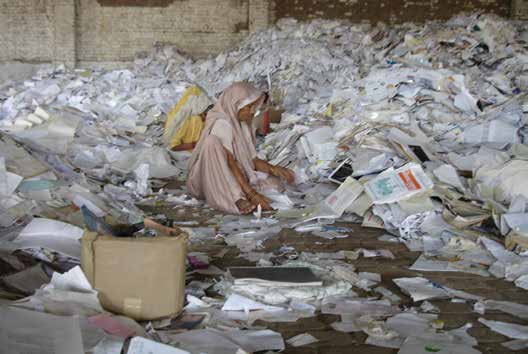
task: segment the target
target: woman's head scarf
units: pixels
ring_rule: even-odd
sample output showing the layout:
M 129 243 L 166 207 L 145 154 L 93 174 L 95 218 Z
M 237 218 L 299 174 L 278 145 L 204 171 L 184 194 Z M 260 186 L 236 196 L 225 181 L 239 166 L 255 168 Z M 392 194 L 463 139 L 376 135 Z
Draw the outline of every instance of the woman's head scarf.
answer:
M 250 122 L 242 122 L 238 120 L 238 111 L 249 104 L 256 102 L 260 105 L 264 98 L 263 93 L 250 84 L 242 82 L 238 82 L 231 85 L 225 89 L 214 106 L 208 114 L 206 120 L 206 125 L 191 158 L 189 168 L 191 170 L 198 159 L 203 145 L 204 138 L 210 134 L 214 125 L 219 119 L 223 119 L 229 122 L 233 130 L 233 152 L 235 160 L 239 163 L 243 171 L 250 182 L 255 180 L 254 164 L 253 160 L 256 155 L 255 142 L 255 136 Z

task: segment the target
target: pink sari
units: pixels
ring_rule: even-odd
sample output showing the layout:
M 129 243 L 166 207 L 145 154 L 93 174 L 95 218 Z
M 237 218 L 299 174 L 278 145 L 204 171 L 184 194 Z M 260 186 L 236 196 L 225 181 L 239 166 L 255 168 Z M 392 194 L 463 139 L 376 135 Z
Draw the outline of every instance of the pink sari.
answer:
M 245 199 L 245 195 L 228 166 L 226 153 L 220 139 L 211 133 L 217 121 L 222 120 L 228 123 L 223 125 L 231 129 L 232 141 L 231 146 L 235 160 L 237 161 L 250 184 L 257 184 L 257 179 L 253 160 L 256 156 L 254 131 L 248 123 L 238 121 L 238 111 L 243 107 L 258 100 L 264 100 L 263 93 L 247 83 L 235 83 L 224 90 L 214 108 L 207 114 L 206 125 L 190 160 L 187 187 L 190 193 L 198 199 L 205 199 L 211 207 L 228 213 L 240 214 L 236 203 L 239 199 Z

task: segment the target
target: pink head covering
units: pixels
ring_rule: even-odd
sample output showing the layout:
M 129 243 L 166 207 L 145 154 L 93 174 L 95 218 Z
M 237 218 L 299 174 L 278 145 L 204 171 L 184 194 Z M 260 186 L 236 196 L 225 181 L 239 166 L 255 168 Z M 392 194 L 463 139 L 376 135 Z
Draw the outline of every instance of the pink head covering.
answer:
M 259 100 L 261 105 L 264 98 L 263 93 L 250 84 L 243 82 L 238 82 L 231 85 L 225 89 L 212 109 L 207 115 L 206 124 L 199 141 L 193 152 L 189 165 L 189 170 L 191 172 L 200 155 L 202 149 L 204 138 L 209 135 L 216 121 L 220 119 L 223 119 L 229 122 L 233 130 L 233 152 L 235 160 L 241 165 L 243 171 L 250 182 L 255 180 L 254 166 L 253 159 L 256 155 L 254 130 L 251 127 L 251 122 L 242 122 L 238 120 L 238 113 L 240 109 L 247 105 Z

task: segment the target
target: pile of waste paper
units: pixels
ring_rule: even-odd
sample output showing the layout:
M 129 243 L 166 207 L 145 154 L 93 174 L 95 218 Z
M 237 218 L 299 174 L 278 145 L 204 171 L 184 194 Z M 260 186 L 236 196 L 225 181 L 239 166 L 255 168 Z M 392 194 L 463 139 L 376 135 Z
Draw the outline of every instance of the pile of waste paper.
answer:
M 279 21 L 276 27 L 254 34 L 237 50 L 222 54 L 213 59 L 182 66 L 188 76 L 214 95 L 234 80 L 249 80 L 269 91 L 276 103 L 287 108 L 282 120 L 260 145 L 260 156 L 274 163 L 294 169 L 300 186 L 290 194 L 290 200 L 276 201 L 280 209 L 298 209 L 276 215 L 296 218 L 296 223 L 342 218 L 344 213 L 363 217 L 363 226 L 384 228 L 411 247 L 424 252 L 414 268 L 424 270 L 431 267 L 493 275 L 513 281 L 519 286 L 528 288 L 527 278 L 521 276 L 528 265 L 522 253 L 528 246 L 528 188 L 521 182 L 528 177 L 528 149 L 524 143 L 528 132 L 525 123 L 528 106 L 528 52 L 526 46 L 528 35 L 524 23 L 516 23 L 493 16 L 460 15 L 444 23 L 433 22 L 425 25 L 382 26 L 348 25 L 339 22 L 321 21 L 298 23 L 292 20 Z M 351 179 L 336 190 L 328 178 L 343 161 L 348 166 Z M 518 253 L 494 250 L 487 238 L 494 238 Z M 455 254 L 461 259 L 455 262 L 431 262 L 428 258 L 452 259 Z M 314 205 L 314 201 L 325 198 L 325 202 Z M 512 266 L 523 270 L 511 271 Z
M 195 61 L 171 47 L 158 47 L 151 53 L 140 55 L 129 70 L 47 69 L 24 81 L 0 84 L 0 259 L 17 272 L 1 278 L 0 299 L 19 300 L 16 306 L 0 306 L 0 328 L 8 334 L 17 326 L 27 328 L 25 339 L 9 342 L 18 350 L 64 353 L 120 353 L 127 337 L 128 353 L 238 353 L 285 349 L 282 334 L 254 325 L 254 321 L 292 322 L 321 313 L 341 316 L 332 326 L 337 331 L 367 333 L 367 344 L 398 349 L 405 354 L 427 347 L 429 352 L 478 353 L 476 340 L 466 332 L 471 325 L 444 331 L 436 308 L 426 300 L 443 299 L 473 302 L 476 311 L 499 310 L 527 320 L 528 306 L 484 298 L 438 284 L 423 277 L 401 277 L 393 282 L 418 305 L 403 308 L 400 297 L 380 285 L 380 273 L 358 272 L 351 262 L 361 256 L 395 258 L 389 250 L 361 250 L 320 253 L 298 252 L 285 245 L 272 254 L 261 251 L 263 243 L 286 228 L 332 240 L 349 236 L 350 229 L 333 223 L 347 221 L 387 231 L 381 240 L 397 242 L 422 253 L 410 269 L 420 271 L 462 272 L 505 279 L 528 291 L 528 183 L 528 128 L 528 25 L 490 15 L 464 14 L 445 22 L 391 26 L 358 24 L 320 20 L 304 23 L 289 19 L 249 36 L 239 48 L 206 60 Z M 199 252 L 189 253 L 185 308 L 180 317 L 140 322 L 105 311 L 96 291 L 79 266 L 86 216 L 118 225 L 140 225 L 149 207 L 164 206 L 209 211 L 203 203 L 188 196 L 185 187 L 166 190 L 167 181 L 185 180 L 187 153 L 168 152 L 162 144 L 164 118 L 189 85 L 199 85 L 213 98 L 232 82 L 246 80 L 269 92 L 272 104 L 285 109 L 282 119 L 258 144 L 259 157 L 294 170 L 297 182 L 282 194 L 268 192 L 276 212 L 241 217 L 216 214 L 205 226 L 193 221 L 174 221 L 188 233 L 191 246 L 222 241 L 239 249 L 241 258 L 258 264 L 251 269 L 231 268 L 226 272 L 210 264 L 209 255 Z M 515 340 L 504 344 L 511 349 L 528 348 L 528 327 L 481 318 L 480 323 Z M 290 346 L 308 345 L 319 340 L 307 333 L 287 339 Z M 12 252 L 22 249 L 32 259 L 22 261 Z M 378 294 L 378 298 L 361 296 L 360 290 Z M 220 281 L 203 280 L 203 276 L 221 276 Z M 212 289 L 221 297 L 208 297 L 205 292 Z M 158 220 L 171 219 L 165 215 L 148 215 Z

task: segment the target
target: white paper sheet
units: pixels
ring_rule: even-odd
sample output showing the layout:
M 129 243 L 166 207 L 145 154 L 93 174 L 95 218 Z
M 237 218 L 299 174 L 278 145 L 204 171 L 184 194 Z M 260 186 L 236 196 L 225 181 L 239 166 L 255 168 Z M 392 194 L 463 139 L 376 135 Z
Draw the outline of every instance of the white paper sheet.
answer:
M 353 178 L 349 177 L 339 186 L 340 187 L 325 199 L 324 203 L 333 211 L 336 218 L 340 217 L 347 208 L 360 196 L 363 191 L 363 186 Z
M 295 336 L 285 341 L 290 345 L 296 347 L 302 346 L 314 343 L 319 341 L 318 339 L 311 335 L 307 333 L 303 333 Z
M 5 159 L 4 157 L 0 155 L 0 196 L 7 197 L 14 193 L 17 187 L 22 181 L 23 177 L 16 174 L 10 172 L 6 170 Z
M 99 301 L 97 293 L 88 282 L 79 266 L 78 266 L 63 274 L 53 273 L 50 283 L 37 290 L 31 297 L 27 298 L 28 301 L 18 303 L 22 307 L 40 310 L 44 309 L 48 312 L 53 314 L 66 316 L 75 315 L 89 316 L 99 314 L 104 311 Z
M 279 333 L 268 330 L 255 331 L 239 330 L 235 330 L 223 332 L 218 330 L 210 329 L 204 329 L 202 330 L 194 330 L 168 336 L 175 343 L 179 343 L 179 347 L 193 353 L 216 354 L 235 354 L 240 349 L 244 350 L 249 353 L 258 351 L 269 350 L 283 350 L 285 347 L 282 337 Z
M 455 96 L 454 99 L 454 105 L 461 110 L 470 113 L 479 112 L 479 110 L 477 106 L 477 101 L 470 93 L 466 88 L 463 88 L 460 93 Z
M 80 240 L 85 230 L 73 225 L 54 220 L 42 218 L 35 218 L 27 225 L 13 242 L 18 248 L 36 248 L 41 247 L 50 249 L 59 252 L 77 259 L 81 258 L 81 249 Z
M 91 285 L 87 279 L 80 266 L 75 266 L 75 267 L 66 272 L 62 274 L 57 272 L 53 273 L 50 283 L 53 286 L 58 289 L 70 291 L 85 292 L 95 292 Z
M 285 347 L 284 341 L 280 333 L 269 330 L 234 330 L 225 332 L 222 334 L 237 344 L 244 350 L 249 353 L 259 352 L 265 350 L 283 350 Z
M 335 330 L 341 332 L 348 333 L 361 332 L 361 328 L 354 322 L 345 322 L 339 321 L 341 322 L 335 322 L 331 324 L 331 327 Z
M 452 165 L 444 164 L 437 168 L 433 171 L 434 175 L 442 182 L 454 187 L 460 190 L 460 191 L 464 191 L 466 189 L 462 183 L 461 179 L 456 170 Z
M 233 294 L 228 297 L 222 308 L 222 311 L 244 311 L 246 312 L 255 310 L 276 311 L 280 311 L 284 308 L 274 306 L 266 305 L 255 301 L 237 294 Z
M 521 339 L 519 340 L 514 340 L 507 342 L 501 344 L 505 347 L 506 347 L 511 350 L 515 351 L 528 348 L 528 340 Z
M 429 280 L 424 278 L 417 277 L 415 278 L 399 278 L 393 280 L 403 291 L 412 297 L 415 302 L 428 299 L 444 299 L 450 297 L 445 290 L 441 288 L 434 285 Z
M 475 304 L 474 308 L 478 313 L 484 314 L 488 310 L 498 310 L 520 318 L 528 320 L 528 305 L 521 304 L 508 301 L 486 300 Z M 481 311 L 477 311 L 477 309 L 481 309 Z
M 483 318 L 479 318 L 479 322 L 480 322 L 494 331 L 510 338 L 517 339 L 528 339 L 528 326 L 525 326 L 517 324 L 503 322 L 499 321 L 487 320 Z
M 127 354 L 186 354 L 190 354 L 189 352 L 167 345 L 148 339 L 140 337 L 135 337 L 131 339 Z
M 473 274 L 477 274 L 483 276 L 489 276 L 489 273 L 483 269 L 480 268 L 476 265 L 472 266 L 472 264 L 468 262 L 464 262 L 454 261 L 453 262 L 447 261 L 442 261 L 431 259 L 429 259 L 422 254 L 418 258 L 415 262 L 409 269 L 418 271 L 441 272 L 463 272 Z
M 506 122 L 499 120 L 493 120 L 493 121 L 473 126 L 463 131 L 463 142 L 471 144 L 478 144 L 488 142 L 493 143 L 504 144 L 515 143 L 519 142 L 519 137 L 518 132 L 519 128 Z
M 434 314 L 399 313 L 386 320 L 386 327 L 398 333 L 403 337 L 407 337 L 414 336 L 418 337 L 433 333 L 435 332 L 431 325 L 432 321 L 436 320 L 438 316 Z
M 460 298 L 470 300 L 481 300 L 482 297 L 454 289 L 449 288 L 433 282 L 425 278 L 419 277 L 412 278 L 398 278 L 393 280 L 400 289 L 407 294 L 410 295 L 415 302 L 423 300 L 432 299 Z
M 526 290 L 528 290 L 528 274 L 521 276 L 515 280 L 515 284 L 516 286 Z
M 23 140 L 36 145 L 49 151 L 52 153 L 65 154 L 73 140 L 77 128 L 80 122 L 80 118 L 75 115 L 69 115 L 67 116 L 60 113 L 55 115 L 54 115 L 47 121 L 43 121 L 43 123 L 34 125 L 28 129 L 16 132 L 14 135 Z
M 188 331 L 177 334 L 168 334 L 165 336 L 169 337 L 172 343 L 177 343 L 180 348 L 194 354 L 196 353 L 213 354 L 235 354 L 240 349 L 240 345 L 234 342 L 230 339 L 224 336 L 222 332 L 210 329 L 205 329 L 203 330 L 196 330 Z
M 93 350 L 93 354 L 121 354 L 122 349 L 124 344 L 124 339 L 112 337 L 113 338 L 105 338 L 100 341 Z
M 332 314 L 341 315 L 342 321 L 345 322 L 352 322 L 362 316 L 367 315 L 373 317 L 387 317 L 398 313 L 401 311 L 396 307 L 392 306 L 388 300 L 351 299 L 341 298 L 336 299 L 331 299 L 327 302 L 323 304 L 321 311 L 324 314 Z

